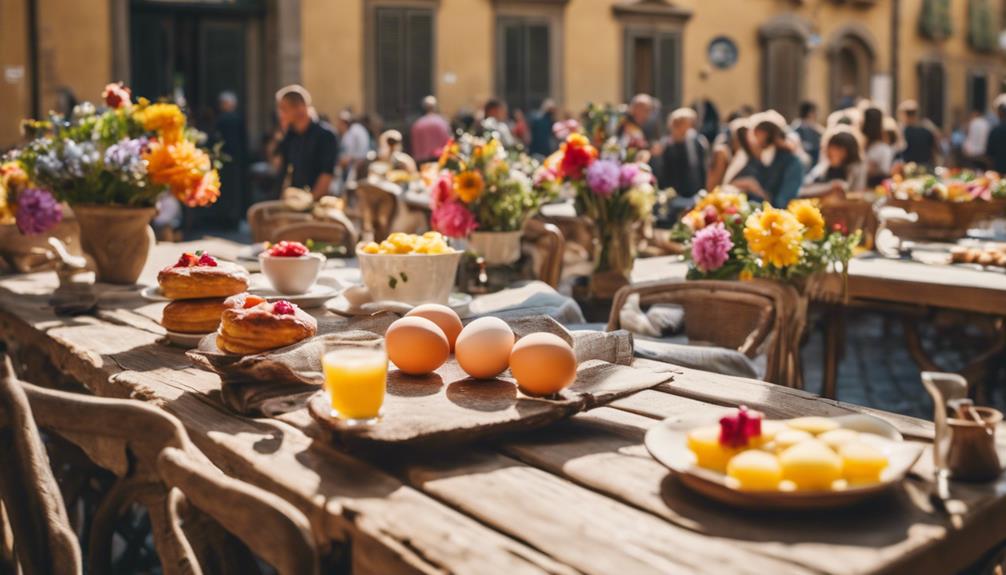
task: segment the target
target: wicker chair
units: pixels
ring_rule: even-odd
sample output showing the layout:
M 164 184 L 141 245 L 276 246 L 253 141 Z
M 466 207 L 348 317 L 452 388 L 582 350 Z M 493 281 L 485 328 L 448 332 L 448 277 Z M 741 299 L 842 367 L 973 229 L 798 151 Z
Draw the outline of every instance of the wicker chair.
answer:
M 396 187 L 392 184 L 385 182 L 376 182 L 368 180 L 359 180 L 352 191 L 356 198 L 355 207 L 361 221 L 361 235 L 363 239 L 379 242 L 384 240 L 389 235 L 399 209 L 398 195 L 395 191 Z
M 803 383 L 799 360 L 799 340 L 806 323 L 806 302 L 793 287 L 779 283 L 764 281 L 747 282 L 704 280 L 697 281 L 659 280 L 630 285 L 619 290 L 615 296 L 607 329 L 611 331 L 620 328 L 620 312 L 631 295 L 639 294 L 641 306 L 663 303 L 673 303 L 683 306 L 685 313 L 685 331 L 689 340 L 709 343 L 723 348 L 734 349 L 752 359 L 763 353 L 767 356 L 765 381 L 801 388 Z
M 313 222 L 313 216 L 307 212 L 295 212 L 290 210 L 282 200 L 271 200 L 256 203 L 248 209 L 247 218 L 251 233 L 253 242 L 262 242 L 270 240 L 276 230 L 283 227 L 297 223 Z
M 553 224 L 531 219 L 526 222 L 522 239 L 524 246 L 524 251 L 531 253 L 533 272 L 536 278 L 546 283 L 554 288 L 558 288 L 561 277 L 565 244 L 565 239 L 561 230 Z
M 115 521 L 128 506 L 138 502 L 147 508 L 157 551 L 165 574 L 197 574 L 202 572 L 192 543 L 181 526 L 185 502 L 207 515 L 283 574 L 318 573 L 318 562 L 307 518 L 288 502 L 258 488 L 222 475 L 191 443 L 178 420 L 160 409 L 135 401 L 96 398 L 41 388 L 16 380 L 9 358 L 0 362 L 0 438 L 18 455 L 0 465 L 0 496 L 9 517 L 17 559 L 25 575 L 81 573 L 80 549 L 66 514 L 38 429 L 45 429 L 79 446 L 95 464 L 116 474 L 117 480 L 96 511 L 90 528 L 88 573 L 108 573 L 111 561 L 111 545 Z

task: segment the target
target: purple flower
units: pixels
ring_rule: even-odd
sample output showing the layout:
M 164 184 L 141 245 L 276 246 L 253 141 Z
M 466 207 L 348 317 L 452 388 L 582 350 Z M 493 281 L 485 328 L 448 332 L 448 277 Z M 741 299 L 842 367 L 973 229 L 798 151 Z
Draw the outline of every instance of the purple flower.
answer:
M 633 163 L 629 163 L 621 166 L 620 177 L 620 186 L 623 188 L 628 188 L 632 186 L 636 177 L 640 171 L 639 167 Z
M 615 193 L 619 187 L 620 181 L 620 167 L 617 162 L 609 160 L 599 160 L 590 165 L 586 172 L 586 181 L 590 189 L 599 196 L 604 197 L 609 197 Z
M 28 188 L 19 194 L 17 198 L 17 209 L 15 214 L 16 224 L 22 234 L 29 235 L 44 233 L 59 223 L 62 219 L 62 210 L 60 205 L 49 191 L 36 188 Z
M 721 223 L 716 223 L 702 229 L 695 234 L 692 241 L 692 258 L 699 270 L 705 273 L 717 270 L 725 264 L 734 245 L 729 233 Z

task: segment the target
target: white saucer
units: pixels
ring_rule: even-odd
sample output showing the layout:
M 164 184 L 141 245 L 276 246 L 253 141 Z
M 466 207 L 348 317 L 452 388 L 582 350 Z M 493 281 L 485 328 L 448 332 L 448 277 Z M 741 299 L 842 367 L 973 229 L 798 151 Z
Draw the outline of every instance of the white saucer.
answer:
M 284 295 L 268 287 L 254 287 L 249 289 L 249 293 L 265 298 L 269 301 L 286 300 L 297 305 L 302 308 L 320 307 L 327 301 L 337 296 L 341 293 L 340 289 L 330 286 L 316 284 L 303 294 L 291 295 Z M 139 291 L 142 298 L 154 302 L 166 302 L 173 301 L 168 298 L 164 297 L 159 286 L 148 286 Z
M 341 295 L 329 300 L 325 306 L 328 310 L 339 315 L 351 317 L 374 315 L 384 311 L 388 311 L 405 314 L 415 306 L 406 303 L 392 301 L 370 302 L 357 306 L 352 306 L 345 297 Z M 460 293 L 451 293 L 446 305 L 454 310 L 462 319 L 469 313 L 469 305 L 474 300 L 470 294 Z
M 181 348 L 190 349 L 198 347 L 200 342 L 207 334 L 198 334 L 182 333 L 170 331 L 166 331 L 166 339 L 173 345 Z

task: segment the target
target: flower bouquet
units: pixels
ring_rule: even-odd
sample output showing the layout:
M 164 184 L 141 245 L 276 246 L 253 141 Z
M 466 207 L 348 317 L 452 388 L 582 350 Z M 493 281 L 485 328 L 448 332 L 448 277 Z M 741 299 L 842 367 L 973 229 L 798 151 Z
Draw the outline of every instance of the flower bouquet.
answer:
M 4 205 L 12 208 L 19 227 L 24 233 L 42 233 L 62 217 L 58 202 L 70 203 L 80 224 L 84 249 L 94 258 L 99 281 L 133 284 L 142 269 L 149 247 L 148 225 L 154 214 L 158 196 L 167 191 L 188 207 L 206 206 L 215 202 L 220 192 L 220 181 L 211 154 L 199 146 L 206 136 L 187 126 L 186 116 L 176 104 L 152 103 L 142 98 L 133 103 L 129 89 L 120 84 L 108 84 L 103 94 L 105 107 L 100 110 L 88 102 L 78 105 L 69 117 L 52 114 L 47 120 L 29 120 L 24 123 L 25 134 L 31 138 L 28 144 L 7 154 L 6 162 L 21 169 L 28 180 L 21 192 L 11 193 L 8 185 Z
M 636 224 L 649 218 L 657 198 L 654 178 L 647 164 L 624 160 L 618 147 L 598 150 L 585 135 L 577 133 L 569 136 L 556 153 L 546 161 L 546 166 L 551 166 L 562 182 L 574 188 L 577 212 L 591 219 L 595 229 L 594 272 L 592 279 L 592 292 L 599 297 L 610 297 L 620 287 L 628 282 L 635 257 L 634 228 Z
M 831 269 L 845 274 L 855 246 L 859 243 L 860 231 L 851 233 L 839 226 L 830 231 L 826 230 L 824 216 L 812 200 L 793 200 L 785 210 L 763 204 L 756 206 L 750 203 L 744 194 L 716 191 L 700 194 L 694 208 L 685 215 L 674 231 L 675 237 L 687 245 L 686 255 L 690 263 L 688 279 L 742 279 L 763 278 L 798 283 L 815 273 Z
M 992 218 L 1006 214 L 1006 181 L 997 173 L 937 168 L 934 174 L 928 174 L 913 164 L 908 164 L 903 171 L 903 175 L 897 175 L 885 181 L 875 190 L 886 204 L 919 214 L 916 223 L 891 222 L 890 227 L 897 235 L 911 239 L 954 240 L 965 236 L 967 232 L 978 220 Z
M 470 247 L 485 258 L 489 265 L 502 265 L 514 263 L 520 257 L 520 239 L 524 223 L 540 206 L 555 194 L 555 176 L 525 154 L 507 151 L 496 138 L 485 139 L 465 134 L 446 145 L 439 159 L 440 174 L 433 187 L 431 225 L 433 229 L 450 238 L 469 238 Z

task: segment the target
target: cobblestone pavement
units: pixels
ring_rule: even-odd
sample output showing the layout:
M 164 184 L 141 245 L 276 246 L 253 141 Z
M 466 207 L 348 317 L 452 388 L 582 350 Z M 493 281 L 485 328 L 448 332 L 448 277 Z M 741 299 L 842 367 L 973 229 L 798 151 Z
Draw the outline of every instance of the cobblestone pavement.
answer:
M 907 351 L 900 323 L 895 317 L 872 312 L 851 312 L 847 317 L 846 352 L 840 364 L 837 386 L 838 400 L 932 420 L 932 405 L 920 381 L 920 370 Z M 811 332 L 802 354 L 807 391 L 819 394 L 822 386 L 823 350 L 823 330 L 819 323 L 811 326 Z M 1006 399 L 1003 363 L 1001 359 L 989 380 L 990 403 L 1001 410 L 1006 408 Z M 948 352 L 936 357 L 949 367 L 959 364 L 959 359 Z M 923 340 L 928 346 L 934 343 L 935 335 L 930 335 Z

